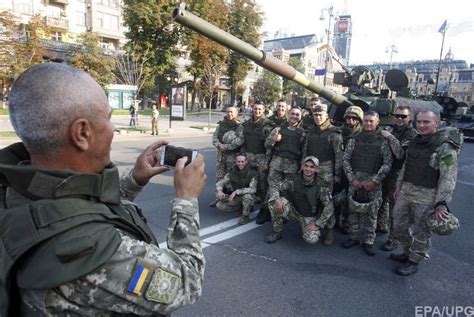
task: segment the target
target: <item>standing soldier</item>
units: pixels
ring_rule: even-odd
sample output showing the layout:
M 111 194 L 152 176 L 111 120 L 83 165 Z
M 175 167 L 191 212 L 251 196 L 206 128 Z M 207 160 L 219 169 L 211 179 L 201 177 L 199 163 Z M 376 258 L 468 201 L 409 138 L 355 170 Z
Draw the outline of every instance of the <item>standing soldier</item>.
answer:
M 430 217 L 434 217 L 438 221 L 443 221 L 449 217 L 447 203 L 451 201 L 457 178 L 458 152 L 461 148 L 462 140 L 458 130 L 451 130 L 437 131 L 440 119 L 438 114 L 430 110 L 418 112 L 416 119 L 416 126 L 419 134 L 409 143 L 406 153 L 406 159 L 397 182 L 396 202 L 393 210 L 395 235 L 403 248 L 403 253 L 389 255 L 392 260 L 405 263 L 395 271 L 400 275 L 407 276 L 416 273 L 419 263 L 425 258 L 431 243 L 431 232 L 427 222 Z M 447 132 L 458 132 L 453 135 Z
M 212 136 L 212 143 L 217 149 L 216 181 L 217 182 L 223 178 L 226 173 L 230 172 L 235 163 L 235 157 L 239 150 L 240 146 L 244 143 L 243 128 L 239 121 L 237 108 L 229 105 L 226 110 L 226 114 L 222 121 L 219 122 L 217 127 Z M 215 207 L 218 200 L 215 200 L 210 203 L 210 207 Z
M 390 232 L 388 239 L 381 247 L 382 250 L 387 251 L 392 251 L 398 246 L 394 241 L 395 239 L 393 233 L 393 209 L 395 201 L 393 197 L 396 187 L 396 182 L 405 157 L 405 152 L 408 146 L 408 144 L 417 134 L 411 123 L 412 119 L 412 109 L 408 106 L 400 106 L 396 108 L 394 116 L 395 118 L 395 124 L 393 125 L 391 134 L 386 131 L 381 131 L 388 139 L 393 155 L 393 161 L 392 168 L 389 174 L 382 183 L 382 192 L 383 202 L 378 214 L 378 222 L 377 227 L 379 232 Z
M 264 115 L 265 108 L 262 102 L 256 102 L 253 106 L 253 113 L 252 117 L 243 123 L 244 147 L 250 167 L 258 170 L 258 181 L 257 194 L 261 201 L 264 202 L 267 192 L 267 178 L 271 154 L 265 147 L 265 141 L 271 131 L 271 123 Z M 268 214 L 267 206 L 263 202 L 261 210 L 257 216 L 256 222 L 262 225 L 265 221 L 265 214 Z
M 316 107 L 321 105 L 321 99 L 318 97 L 312 97 L 309 102 L 307 106 L 307 107 L 302 115 L 302 122 L 301 126 L 305 131 L 314 125 L 313 112 Z
M 265 142 L 266 149 L 272 150 L 272 158 L 270 164 L 270 169 L 268 178 L 269 188 L 273 187 L 284 180 L 286 178 L 297 173 L 299 169 L 299 164 L 301 160 L 304 141 L 305 137 L 305 133 L 303 129 L 299 127 L 301 119 L 301 109 L 297 107 L 290 108 L 288 121 L 281 126 L 274 128 Z M 270 221 L 270 214 L 267 214 L 266 219 Z
M 302 157 L 311 156 L 315 156 L 319 161 L 319 177 L 324 179 L 332 192 L 334 181 L 340 184 L 343 167 L 342 159 L 343 155 L 343 142 L 340 130 L 332 125 L 329 119 L 327 111 L 327 105 L 322 104 L 313 108 L 313 116 L 315 125 L 308 129 Z M 332 245 L 334 240 L 333 227 L 335 223 L 335 219 L 333 215 L 326 229 L 324 243 L 326 245 Z
M 249 222 L 249 214 L 253 206 L 255 199 L 255 194 L 257 190 L 257 180 L 258 174 L 248 163 L 247 157 L 242 153 L 237 155 L 235 165 L 230 172 L 225 175 L 224 178 L 217 182 L 216 186 L 217 190 L 217 197 L 218 201 L 216 207 L 221 210 L 228 211 L 241 211 L 241 216 L 239 220 L 239 224 L 242 225 Z M 231 193 L 228 195 L 224 193 L 224 187 L 229 188 Z
M 282 99 L 279 99 L 276 105 L 276 110 L 274 114 L 273 114 L 269 117 L 268 118 L 272 123 L 274 127 L 279 126 L 285 122 L 287 121 L 287 112 L 288 110 L 286 102 Z
M 152 122 L 151 120 L 152 131 L 151 135 L 158 135 L 158 128 L 159 112 L 157 109 L 157 108 L 156 104 L 153 104 L 152 109 Z
M 343 243 L 343 248 L 350 248 L 360 244 L 359 240 L 361 233 L 363 240 L 363 246 L 367 255 L 371 256 L 375 255 L 373 244 L 375 240 L 375 233 L 377 221 L 377 213 L 382 203 L 382 194 L 381 185 L 382 181 L 389 173 L 392 163 L 392 156 L 388 142 L 382 135 L 379 128 L 379 114 L 373 111 L 369 111 L 364 114 L 363 123 L 363 131 L 349 140 L 344 155 L 344 170 L 349 183 L 349 194 L 348 192 L 349 212 L 350 238 Z
M 344 173 L 343 173 L 341 178 L 342 178 L 340 183 L 335 183 L 333 191 L 333 201 L 335 209 L 336 223 L 340 227 L 343 232 L 347 234 L 349 231 L 348 216 L 347 195 L 349 184 Z M 345 148 L 350 138 L 353 137 L 362 131 L 363 111 L 359 106 L 349 106 L 344 113 L 344 123 L 342 130 L 343 148 Z
M 269 207 L 271 211 L 273 230 L 264 240 L 268 243 L 273 243 L 282 238 L 283 222 L 283 217 L 297 220 L 300 224 L 302 229 L 304 241 L 313 245 L 318 242 L 322 230 L 333 214 L 333 207 L 331 193 L 327 183 L 321 178 L 316 176 L 319 169 L 318 159 L 312 155 L 304 159 L 301 173 L 293 175 L 270 189 Z

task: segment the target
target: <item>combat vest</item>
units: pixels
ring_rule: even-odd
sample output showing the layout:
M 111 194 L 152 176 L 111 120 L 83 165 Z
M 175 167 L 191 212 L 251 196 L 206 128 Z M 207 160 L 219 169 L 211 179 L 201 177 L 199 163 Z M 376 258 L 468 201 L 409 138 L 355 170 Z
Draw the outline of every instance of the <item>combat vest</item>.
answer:
M 247 164 L 247 165 L 243 170 L 239 170 L 237 166 L 234 166 L 230 173 L 230 181 L 232 188 L 234 191 L 239 189 L 248 188 L 253 178 L 257 176 L 257 175 L 256 171 L 251 168 L 249 164 Z
M 383 157 L 381 152 L 381 148 L 384 141 L 384 137 L 380 134 L 380 130 L 375 131 L 377 132 L 371 133 L 367 133 L 363 131 L 359 134 L 354 137 L 355 142 L 353 151 L 351 159 L 351 165 L 354 172 L 360 172 L 369 174 L 373 175 L 377 173 L 383 163 Z
M 407 151 L 404 176 L 403 180 L 411 183 L 417 186 L 421 186 L 427 188 L 434 188 L 438 185 L 439 175 L 439 171 L 431 167 L 429 163 L 431 157 L 443 143 L 449 143 L 457 152 L 459 155 L 463 142 L 463 134 L 456 128 L 447 127 L 440 130 L 428 137 L 418 135 L 409 143 Z
M 302 149 L 303 145 L 301 143 L 301 138 L 304 132 L 304 130 L 298 127 L 291 131 L 288 128 L 288 124 L 284 124 L 286 125 L 282 126 L 279 132 L 282 136 L 281 141 L 277 143 L 274 147 L 274 155 L 286 158 L 297 161 L 301 160 L 302 153 Z
M 246 152 L 257 154 L 266 154 L 266 149 L 264 145 L 266 137 L 264 131 L 265 127 L 270 124 L 269 120 L 263 117 L 256 121 L 252 119 L 247 120 L 243 125 L 243 128 L 245 140 L 244 146 Z
M 321 182 L 317 177 L 316 181 L 309 185 L 305 184 L 302 175 L 295 175 L 293 178 L 293 190 L 288 190 L 283 193 L 283 196 L 287 198 L 289 202 L 291 202 L 295 208 L 302 216 L 309 217 L 313 217 L 322 211 L 322 204 L 320 200 Z
M 362 126 L 359 124 L 354 127 L 351 127 L 347 125 L 344 125 L 342 128 L 342 135 L 344 148 L 346 147 L 349 139 L 354 137 L 359 134 L 362 130 Z
M 226 143 L 223 141 L 223 137 L 225 133 L 232 130 L 232 131 L 236 131 L 240 123 L 236 121 L 227 119 L 225 116 L 223 120 L 219 122 L 219 128 L 217 137 L 220 143 Z
M 121 238 L 117 229 L 122 230 L 134 238 L 157 245 L 156 240 L 140 210 L 131 202 L 121 201 L 117 168 L 112 163 L 99 174 L 81 174 L 60 170 L 39 169 L 29 165 L 11 165 L 12 152 L 22 147 L 16 144 L 0 152 L 0 185 L 8 190 L 8 197 L 0 196 L 0 260 L 0 315 L 18 316 L 20 304 L 18 288 L 31 289 L 50 289 L 83 276 L 97 269 L 111 258 L 121 243 Z M 16 156 L 19 161 L 29 158 Z
M 395 125 L 393 128 L 392 134 L 395 136 L 400 143 L 404 143 L 413 139 L 417 134 L 416 129 L 415 129 L 410 125 L 406 127 L 400 128 L 399 127 Z M 402 159 L 398 159 L 393 156 L 393 161 L 392 165 L 391 174 L 395 173 L 395 174 L 399 172 L 401 169 L 405 158 L 403 157 Z M 404 150 L 406 151 L 407 147 L 405 145 Z
M 333 146 L 330 142 L 329 139 L 332 133 L 340 133 L 338 129 L 331 125 L 329 120 L 322 124 L 325 125 L 328 123 L 328 127 L 323 130 L 318 126 L 316 125 L 309 130 L 307 136 L 307 156 L 314 156 L 318 158 L 320 163 L 330 161 L 335 161 L 335 156 Z

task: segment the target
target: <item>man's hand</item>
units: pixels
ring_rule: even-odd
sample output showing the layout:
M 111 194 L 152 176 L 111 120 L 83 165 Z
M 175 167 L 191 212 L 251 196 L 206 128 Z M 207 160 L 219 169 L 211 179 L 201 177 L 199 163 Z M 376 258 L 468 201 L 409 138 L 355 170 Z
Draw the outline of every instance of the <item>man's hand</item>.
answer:
M 282 135 L 278 132 L 276 133 L 272 136 L 273 141 L 276 142 L 280 142 L 282 137 Z
M 233 201 L 233 200 L 237 194 L 236 191 L 233 191 L 230 195 L 228 199 L 229 201 Z
M 158 149 L 162 146 L 168 144 L 168 141 L 157 141 L 148 146 L 137 159 L 133 169 L 132 176 L 137 184 L 143 186 L 147 184 L 152 177 L 165 171 L 169 170 L 169 167 L 160 165 L 160 160 L 159 153 Z
M 265 164 L 260 168 L 260 172 L 264 172 L 268 171 L 269 167 L 267 164 Z
M 435 211 L 435 217 L 437 220 L 438 221 L 444 220 L 448 218 L 448 212 L 445 206 L 438 206 L 437 208 L 436 206 L 434 213 Z
M 377 184 L 372 180 L 367 180 L 362 182 L 362 186 L 368 191 L 370 191 L 374 190 Z
M 218 148 L 219 150 L 223 152 L 224 151 L 226 151 L 225 146 L 223 144 L 219 143 Z
M 361 188 L 362 187 L 362 183 L 357 179 L 355 179 L 352 181 L 352 185 L 355 190 L 356 188 L 356 190 Z
M 393 136 L 388 130 L 381 130 L 381 133 L 384 138 L 389 138 Z
M 205 173 L 205 165 L 203 157 L 201 154 L 198 154 L 195 160 L 187 166 L 185 168 L 185 164 L 189 158 L 185 157 L 177 160 L 175 168 L 174 183 L 177 198 L 197 198 L 204 188 L 206 181 L 207 177 Z
M 400 195 L 400 189 L 398 188 L 394 191 L 393 196 L 393 197 L 395 201 L 398 200 L 398 199 Z
M 225 195 L 222 190 L 219 190 L 217 194 L 217 199 L 221 201 L 224 199 Z
M 275 202 L 275 211 L 278 213 L 282 213 L 283 211 L 283 201 L 282 203 L 281 199 L 276 199 Z

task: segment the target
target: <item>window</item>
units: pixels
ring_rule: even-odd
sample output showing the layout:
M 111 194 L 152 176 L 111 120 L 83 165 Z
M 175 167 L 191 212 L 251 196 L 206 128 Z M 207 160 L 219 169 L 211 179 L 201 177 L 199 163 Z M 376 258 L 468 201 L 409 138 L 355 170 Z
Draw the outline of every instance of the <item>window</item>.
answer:
M 33 15 L 33 1 L 31 0 L 17 0 L 13 2 L 13 7 L 15 12 L 18 13 L 29 15 Z
M 97 19 L 97 24 L 102 28 L 107 30 L 118 31 L 119 29 L 119 20 L 118 16 L 100 12 L 98 12 Z
M 86 13 L 82 12 L 76 12 L 76 25 L 81 26 L 86 26 Z
M 62 42 L 62 33 L 60 32 L 52 32 L 52 34 L 51 39 L 56 42 Z

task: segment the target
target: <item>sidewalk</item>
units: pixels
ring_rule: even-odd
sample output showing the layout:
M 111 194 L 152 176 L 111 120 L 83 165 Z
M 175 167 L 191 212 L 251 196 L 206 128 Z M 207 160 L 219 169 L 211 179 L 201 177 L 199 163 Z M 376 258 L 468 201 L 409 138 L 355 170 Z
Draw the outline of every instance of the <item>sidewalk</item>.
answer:
M 208 137 L 215 131 L 214 127 L 207 131 L 207 127 L 203 128 L 193 128 L 192 126 L 207 126 L 207 116 L 203 115 L 199 117 L 189 116 L 185 121 L 171 121 L 171 130 L 169 127 L 169 116 L 164 116 L 160 117 L 158 126 L 159 132 L 159 136 L 152 136 L 151 134 L 151 118 L 143 116 L 139 118 L 139 127 L 145 127 L 150 129 L 150 130 L 143 133 L 139 131 L 128 131 L 123 129 L 129 128 L 130 115 L 115 115 L 111 120 L 116 129 L 114 141 L 125 141 L 138 138 L 172 138 L 195 137 L 203 136 L 204 137 Z M 0 115 L 0 132 L 10 131 L 14 131 L 8 116 L 6 115 Z M 20 141 L 18 137 L 6 137 L 2 136 L 0 139 L 0 148 L 16 142 Z M 222 117 L 221 115 L 212 115 L 212 124 L 216 124 Z

